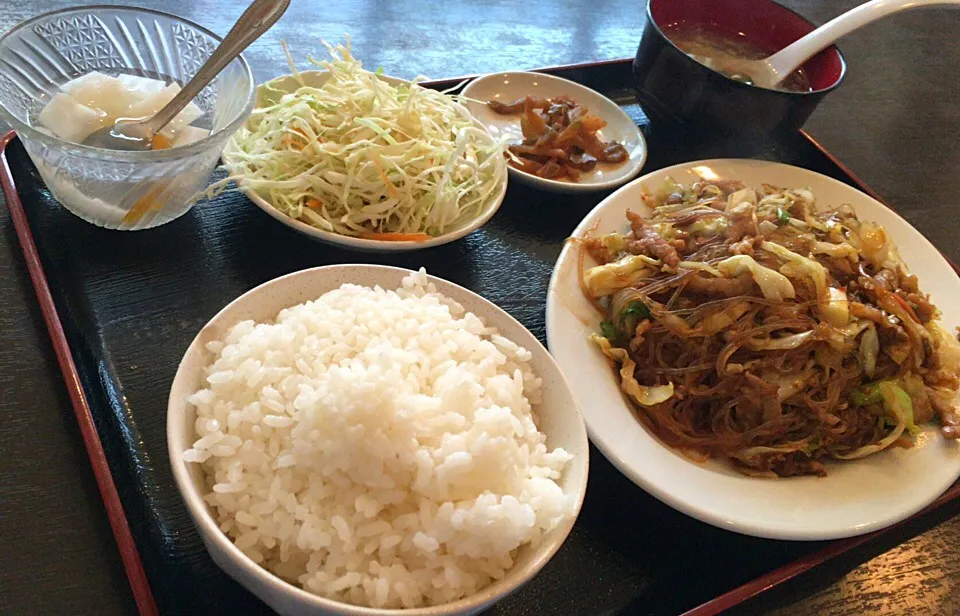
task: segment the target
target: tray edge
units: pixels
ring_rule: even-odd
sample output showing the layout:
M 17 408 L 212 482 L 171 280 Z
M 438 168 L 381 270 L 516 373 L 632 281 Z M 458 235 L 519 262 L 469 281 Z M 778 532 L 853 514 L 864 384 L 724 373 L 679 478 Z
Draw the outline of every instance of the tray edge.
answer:
M 12 130 L 0 136 L 0 186 L 6 199 L 27 266 L 74 410 L 116 542 L 141 616 L 155 616 L 159 613 L 110 471 L 72 355 L 53 300 L 25 212 L 20 201 L 6 154 L 7 147 L 17 135 Z M 960 481 L 929 505 L 909 518 L 873 533 L 830 542 L 825 547 L 761 575 L 685 612 L 680 616 L 712 616 L 737 605 L 819 566 L 832 559 L 931 512 L 960 496 Z M 863 192 L 890 207 L 877 193 L 806 131 L 801 129 L 799 134 L 841 171 Z M 529 69 L 534 72 L 553 73 L 572 70 L 611 67 L 632 63 L 632 57 Z M 436 89 L 457 87 L 479 76 L 473 74 L 456 77 L 421 81 L 419 85 Z M 948 262 L 960 276 L 960 267 L 947 258 Z
M 100 494 L 140 616 L 158 616 L 159 612 L 122 504 L 108 464 L 76 366 L 52 296 L 28 220 L 17 190 L 7 157 L 7 147 L 16 137 L 15 131 L 11 130 L 0 136 L 0 183 L 44 320 L 84 443 Z

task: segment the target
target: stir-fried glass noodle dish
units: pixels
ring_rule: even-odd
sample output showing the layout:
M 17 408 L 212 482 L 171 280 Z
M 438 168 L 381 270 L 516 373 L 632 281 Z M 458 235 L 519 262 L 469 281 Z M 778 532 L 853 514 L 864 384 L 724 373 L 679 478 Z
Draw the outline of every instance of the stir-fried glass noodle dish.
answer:
M 499 192 L 507 178 L 502 146 L 472 119 L 468 111 L 447 95 L 409 83 L 394 84 L 363 68 L 360 61 L 353 57 L 348 46 L 329 47 L 330 61 L 309 61 L 331 73 L 321 88 L 304 85 L 292 93 L 272 92 L 266 83 L 267 105 L 256 108 L 246 126 L 234 136 L 231 175 L 286 215 L 323 230 L 349 236 L 385 240 L 424 240 L 447 232 L 476 217 Z
M 811 191 L 766 186 L 756 189 L 725 180 L 682 186 L 672 182 L 643 198 L 654 213 L 648 219 L 628 211 L 629 232 L 590 236 L 583 241 L 580 259 L 591 256 L 601 264 L 583 271 L 581 287 L 606 317 L 592 338 L 618 367 L 623 391 L 636 403 L 638 418 L 662 441 L 697 459 L 727 458 L 743 473 L 761 476 L 825 475 L 824 461 L 858 459 L 892 446 L 910 447 L 920 424 L 938 419 L 944 438 L 960 438 L 956 404 L 960 366 L 960 341 L 938 323 L 939 312 L 908 271 L 883 227 L 859 219 L 850 206 L 818 212 Z

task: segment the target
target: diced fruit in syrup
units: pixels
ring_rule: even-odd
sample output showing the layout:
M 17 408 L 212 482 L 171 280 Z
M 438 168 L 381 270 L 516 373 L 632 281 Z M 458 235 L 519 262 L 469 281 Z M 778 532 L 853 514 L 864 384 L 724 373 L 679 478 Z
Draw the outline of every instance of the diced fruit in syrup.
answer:
M 38 118 L 40 124 L 47 128 L 61 139 L 75 143 L 80 143 L 91 134 L 103 126 L 106 118 L 103 114 L 80 103 L 71 96 L 63 93 L 58 93 L 47 104 L 41 112 Z

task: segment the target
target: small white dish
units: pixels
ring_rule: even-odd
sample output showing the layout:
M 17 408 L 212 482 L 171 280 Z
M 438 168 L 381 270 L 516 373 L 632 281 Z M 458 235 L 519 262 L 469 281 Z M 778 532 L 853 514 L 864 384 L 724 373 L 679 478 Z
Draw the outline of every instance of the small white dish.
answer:
M 695 462 L 662 443 L 636 419 L 633 408 L 622 396 L 614 371 L 594 343 L 587 340 L 602 318 L 581 293 L 578 278 L 578 246 L 567 242 L 558 260 L 548 290 L 546 321 L 549 348 L 567 375 L 585 416 L 591 440 L 616 467 L 641 488 L 677 510 L 718 527 L 753 536 L 793 540 L 824 540 L 859 535 L 889 526 L 919 511 L 950 487 L 960 476 L 960 442 L 944 440 L 937 426 L 927 424 L 911 449 L 892 448 L 859 460 L 829 464 L 826 478 L 808 476 L 783 479 L 764 479 L 744 476 L 722 461 Z M 811 188 L 821 209 L 850 203 L 862 219 L 882 224 L 896 243 L 908 267 L 918 275 L 921 288 L 943 312 L 942 325 L 950 331 L 960 324 L 960 278 L 935 247 L 898 215 L 879 202 L 841 182 L 807 170 L 767 161 L 722 159 L 685 163 L 650 173 L 613 193 L 593 209 L 572 234 L 576 237 L 628 229 L 625 212 L 629 209 L 647 216 L 650 212 L 640 197 L 646 186 L 654 190 L 670 177 L 683 184 L 701 179 L 737 179 L 756 187 L 766 183 L 784 187 Z M 587 257 L 584 268 L 593 265 Z
M 507 185 L 505 173 L 503 182 L 477 217 L 464 221 L 457 227 L 441 235 L 426 241 L 385 241 L 346 236 L 320 229 L 289 217 L 275 208 L 266 200 L 255 192 L 244 187 L 242 180 L 238 181 L 238 187 L 253 203 L 276 220 L 301 233 L 319 241 L 359 251 L 374 252 L 403 252 L 434 247 L 449 243 L 461 238 L 480 228 L 496 213 L 503 201 Z M 255 108 L 260 107 L 265 97 L 271 96 L 265 86 L 269 84 L 273 91 L 292 92 L 300 87 L 300 83 L 290 74 L 272 80 L 257 87 L 257 101 Z M 307 86 L 319 88 L 329 79 L 329 73 L 325 71 L 301 71 L 300 75 Z M 222 154 L 223 163 L 230 169 L 232 162 L 232 154 L 236 148 L 235 140 L 229 139 Z M 381 75 L 381 80 L 392 85 L 410 84 L 409 81 Z M 474 118 L 476 125 L 484 130 L 485 126 Z M 461 105 L 464 115 L 471 116 L 470 112 Z
M 611 189 L 621 185 L 637 176 L 647 159 L 647 144 L 636 123 L 614 102 L 593 90 L 574 82 L 550 75 L 533 72 L 507 72 L 487 75 L 471 81 L 463 90 L 464 104 L 495 138 L 507 137 L 510 144 L 522 141 L 519 115 L 500 115 L 491 110 L 485 103 L 491 100 L 509 102 L 529 96 L 548 98 L 565 95 L 586 107 L 590 114 L 602 118 L 608 125 L 598 133 L 602 139 L 616 141 L 624 145 L 631 157 L 621 164 L 599 163 L 594 171 L 582 173 L 579 182 L 545 179 L 520 170 L 510 165 L 508 169 L 513 178 L 546 191 L 576 193 Z
M 247 292 L 226 306 L 205 325 L 185 352 L 171 386 L 167 412 L 167 434 L 169 458 L 175 480 L 190 515 L 211 557 L 219 567 L 283 616 L 446 616 L 474 614 L 503 598 L 533 578 L 553 556 L 569 534 L 582 505 L 588 476 L 589 446 L 584 422 L 569 385 L 555 360 L 533 334 L 507 313 L 489 301 L 458 285 L 430 276 L 430 280 L 440 293 L 456 301 L 507 338 L 530 351 L 532 368 L 542 380 L 542 401 L 535 406 L 539 429 L 546 435 L 548 448 L 561 447 L 573 455 L 559 482 L 564 493 L 577 496 L 573 517 L 544 535 L 536 547 L 524 546 L 518 551 L 514 564 L 504 577 L 473 595 L 451 603 L 415 609 L 381 609 L 351 605 L 318 596 L 286 582 L 253 562 L 221 531 L 203 499 L 206 483 L 199 465 L 186 463 L 181 455 L 195 440 L 195 409 L 186 399 L 200 388 L 203 371 L 210 358 L 205 346 L 209 341 L 222 338 L 233 325 L 247 319 L 263 322 L 275 320 L 280 310 L 311 300 L 346 283 L 397 289 L 410 270 L 386 266 L 357 264 L 324 266 L 295 272 L 265 283 Z

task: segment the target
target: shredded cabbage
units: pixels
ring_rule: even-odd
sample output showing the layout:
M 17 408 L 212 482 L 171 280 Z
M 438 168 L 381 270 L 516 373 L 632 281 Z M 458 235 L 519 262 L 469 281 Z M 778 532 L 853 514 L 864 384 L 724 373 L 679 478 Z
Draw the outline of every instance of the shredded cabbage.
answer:
M 749 255 L 736 255 L 727 258 L 716 264 L 716 269 L 726 276 L 731 277 L 736 277 L 746 272 L 750 273 L 766 299 L 777 301 L 782 301 L 786 298 L 791 299 L 795 297 L 795 289 L 786 276 L 759 264 Z
M 621 386 L 622 390 L 642 406 L 652 406 L 669 400 L 674 395 L 674 386 L 672 382 L 665 385 L 645 386 L 638 383 L 634 376 L 636 365 L 625 349 L 613 347 L 607 338 L 592 334 L 589 339 L 597 344 L 606 356 L 620 365 Z
M 842 327 L 848 324 L 850 318 L 848 297 L 846 291 L 833 287 L 827 287 L 827 301 L 819 307 L 819 311 L 822 317 L 831 325 L 835 327 Z
M 837 243 L 833 243 L 822 241 L 816 241 L 813 246 L 812 254 L 825 254 L 831 257 L 847 259 L 854 263 L 859 262 L 859 253 L 855 247 L 850 244 L 845 242 Z
M 756 191 L 752 188 L 743 188 L 731 194 L 728 198 L 725 210 L 728 214 L 737 211 L 744 211 L 743 203 L 749 206 L 756 206 L 757 202 L 757 198 Z
M 920 430 L 914 420 L 914 406 L 910 395 L 905 389 L 906 382 L 894 379 L 886 379 L 859 387 L 851 392 L 850 401 L 856 406 L 882 403 L 884 410 L 888 413 L 904 428 L 912 434 L 917 434 Z M 910 383 L 911 388 L 921 390 L 925 396 L 922 381 L 918 383 Z
M 718 278 L 723 277 L 722 273 L 708 263 L 696 261 L 680 261 L 678 265 L 679 268 L 706 272 Z
M 914 410 L 912 401 L 910 397 L 900 385 L 888 380 L 878 382 L 878 388 L 883 399 L 884 407 L 887 411 L 893 414 L 899 423 L 902 423 L 911 434 L 916 434 L 921 430 L 914 424 Z
M 828 290 L 827 278 L 828 273 L 825 267 L 816 261 L 798 254 L 774 242 L 765 241 L 760 244 L 761 248 L 778 256 L 786 262 L 780 268 L 780 272 L 788 277 L 797 279 L 806 277 L 811 279 L 815 286 L 818 297 L 821 301 L 827 300 Z
M 859 459 L 879 452 L 885 449 L 894 443 L 903 434 L 906 425 L 901 421 L 897 423 L 894 429 L 883 438 L 871 444 L 856 449 L 847 453 L 831 453 L 834 458 L 845 460 Z
M 474 122 L 468 111 L 447 95 L 412 84 L 392 85 L 362 67 L 362 63 L 351 55 L 349 45 L 332 47 L 326 44 L 331 60 L 312 63 L 329 71 L 331 77 L 319 89 L 303 85 L 294 92 L 280 95 L 268 82 L 265 95 L 247 123 L 231 139 L 226 151 L 231 178 L 261 196 L 282 213 L 318 228 L 348 236 L 392 235 L 391 239 L 402 239 L 404 234 L 437 236 L 478 215 L 502 189 L 507 175 L 502 145 Z
M 860 355 L 864 371 L 868 378 L 873 378 L 876 370 L 877 361 L 880 349 L 879 342 L 879 337 L 875 326 L 872 322 L 868 322 L 867 327 L 862 334 L 860 345 Z
M 778 338 L 772 338 L 768 337 L 762 338 L 751 338 L 746 342 L 746 346 L 753 350 L 759 351 L 782 350 L 788 350 L 797 348 L 808 341 L 815 333 L 812 329 L 804 332 L 785 336 Z
M 615 256 L 624 251 L 626 248 L 628 242 L 628 238 L 625 234 L 619 233 L 609 233 L 602 236 L 599 239 L 600 244 L 608 251 L 611 256 Z
M 620 289 L 632 286 L 643 279 L 654 275 L 659 262 L 643 255 L 628 255 L 614 262 L 599 266 L 592 267 L 583 274 L 583 280 L 590 295 L 594 297 L 603 297 L 612 294 Z
M 706 316 L 697 327 L 698 332 L 702 335 L 711 335 L 715 333 L 726 329 L 734 324 L 742 316 L 749 310 L 751 306 L 750 302 L 741 300 L 731 303 L 719 310 L 711 313 Z

